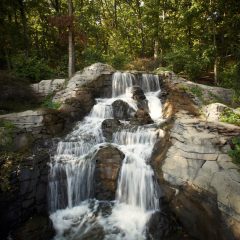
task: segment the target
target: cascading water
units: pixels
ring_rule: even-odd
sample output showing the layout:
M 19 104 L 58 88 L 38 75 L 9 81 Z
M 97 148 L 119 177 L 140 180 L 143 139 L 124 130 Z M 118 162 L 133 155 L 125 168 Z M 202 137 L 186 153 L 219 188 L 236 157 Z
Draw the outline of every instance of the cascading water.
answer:
M 113 98 L 105 99 L 97 99 L 97 103 L 93 108 L 90 114 L 83 121 L 79 122 L 73 131 L 62 141 L 58 143 L 57 151 L 51 162 L 51 170 L 49 176 L 49 198 L 51 215 L 50 216 L 57 234 L 55 240 L 75 240 L 86 239 L 86 234 L 91 237 L 87 239 L 107 239 L 111 240 L 120 239 L 132 240 L 145 239 L 145 235 L 146 225 L 152 213 L 159 210 L 159 187 L 154 179 L 154 173 L 149 163 L 154 144 L 157 139 L 156 127 L 155 124 L 139 127 L 135 126 L 131 126 L 125 122 L 126 127 L 113 134 L 113 140 L 111 144 L 116 147 L 125 154 L 125 157 L 120 171 L 116 193 L 116 200 L 108 204 L 111 210 L 107 215 L 101 208 L 102 202 L 93 199 L 94 194 L 93 189 L 95 162 L 92 160 L 99 147 L 106 144 L 106 140 L 103 135 L 101 128 L 102 122 L 106 119 L 113 118 L 113 114 L 112 103 L 119 98 L 133 106 L 134 104 L 130 98 L 125 94 L 127 88 L 136 85 L 141 86 L 145 93 L 148 101 L 150 115 L 155 122 L 161 121 L 161 103 L 158 97 L 160 90 L 159 80 L 158 76 L 147 74 L 143 74 L 141 79 L 137 80 L 133 74 L 116 72 L 113 76 L 112 85 L 112 94 Z M 102 229 L 100 232 L 95 229 Z

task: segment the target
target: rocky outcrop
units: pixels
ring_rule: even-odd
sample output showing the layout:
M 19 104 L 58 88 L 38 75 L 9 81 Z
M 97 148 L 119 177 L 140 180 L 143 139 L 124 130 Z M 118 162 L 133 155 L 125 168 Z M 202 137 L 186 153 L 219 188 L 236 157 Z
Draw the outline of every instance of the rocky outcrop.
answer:
M 32 84 L 31 87 L 34 92 L 40 97 L 45 97 L 49 95 L 51 95 L 58 91 L 59 91 L 64 88 L 65 82 L 67 80 L 63 79 L 53 79 L 49 80 L 43 80 L 38 83 Z
M 63 102 L 67 99 L 69 99 L 78 96 L 77 92 L 81 89 L 86 87 L 91 90 L 91 91 L 94 95 L 94 97 L 102 95 L 109 95 L 109 87 L 111 90 L 111 77 L 114 71 L 114 69 L 110 66 L 106 64 L 98 63 L 96 63 L 92 65 L 83 69 L 83 71 L 76 72 L 74 76 L 70 79 L 65 89 L 61 91 L 60 91 L 55 95 L 53 100 L 57 102 Z
M 182 92 L 178 84 L 172 80 L 165 82 L 167 89 L 170 85 L 169 96 L 164 107 L 166 117 L 175 116 L 168 124 L 163 126 L 167 131 L 165 138 L 158 142 L 156 148 L 159 152 L 157 157 L 153 156 L 153 164 L 159 178 L 163 190 L 173 210 L 187 231 L 197 239 L 236 239 L 240 238 L 239 224 L 240 216 L 239 206 L 240 198 L 240 181 L 239 166 L 234 164 L 228 153 L 232 137 L 239 135 L 240 131 L 239 127 L 233 125 L 221 123 L 204 118 L 196 111 L 197 107 L 190 101 L 190 97 Z M 187 99 L 187 104 L 182 104 L 182 99 Z
M 19 129 L 27 133 L 31 133 L 34 138 L 40 138 L 46 136 L 53 136 L 61 132 L 64 128 L 64 121 L 63 119 L 58 112 L 58 111 L 51 109 L 41 109 L 37 110 L 30 110 L 18 113 L 13 113 L 4 115 L 0 115 L 0 119 L 5 120 L 12 121 L 10 122 Z
M 124 154 L 119 150 L 111 145 L 107 145 L 99 149 L 95 157 L 94 156 L 94 161 L 96 161 L 95 172 L 95 178 L 94 176 L 95 184 L 95 195 L 96 199 L 101 200 L 114 200 L 115 198 L 115 192 L 116 192 L 118 176 L 121 168 L 122 162 L 124 158 Z

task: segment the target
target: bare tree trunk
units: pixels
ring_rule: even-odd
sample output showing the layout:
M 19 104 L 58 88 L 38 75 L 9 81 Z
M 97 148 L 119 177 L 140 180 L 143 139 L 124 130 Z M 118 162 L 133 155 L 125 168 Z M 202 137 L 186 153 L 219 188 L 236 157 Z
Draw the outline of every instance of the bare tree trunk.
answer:
M 27 34 L 27 20 L 26 16 L 25 11 L 24 1 L 22 0 L 18 0 L 20 13 L 23 27 L 23 32 L 24 42 L 25 54 L 27 58 L 29 54 L 29 40 Z
M 68 48 L 69 61 L 68 66 L 68 77 L 71 78 L 75 72 L 75 59 L 74 42 L 73 24 L 73 22 L 71 19 L 71 23 L 69 27 L 68 40 L 69 43 Z M 73 16 L 73 5 L 72 0 L 68 0 L 68 8 L 69 16 L 72 20 Z
M 219 83 L 218 74 L 219 70 L 218 72 L 219 69 L 220 57 L 216 57 L 214 63 L 214 81 L 215 85 L 218 85 Z
M 159 44 L 158 39 L 155 39 L 154 44 L 154 60 L 157 60 L 159 57 Z

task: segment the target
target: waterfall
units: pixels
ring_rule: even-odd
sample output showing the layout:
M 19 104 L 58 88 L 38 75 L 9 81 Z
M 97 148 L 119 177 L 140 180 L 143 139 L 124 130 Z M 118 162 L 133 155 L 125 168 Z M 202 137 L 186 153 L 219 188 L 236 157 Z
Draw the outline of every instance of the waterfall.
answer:
M 157 122 L 162 118 L 161 102 L 157 95 L 160 90 L 159 77 L 151 74 L 142 74 L 142 78 L 138 79 L 131 73 L 125 73 L 117 72 L 113 75 L 112 82 L 112 98 L 108 98 L 96 99 L 96 103 L 89 115 L 77 124 L 71 133 L 58 143 L 56 154 L 52 158 L 50 165 L 49 184 L 49 205 L 51 214 L 50 217 L 57 234 L 54 240 L 70 240 L 83 239 L 85 235 L 90 233 L 94 235 L 95 229 L 104 233 L 104 239 L 108 240 L 121 239 L 129 240 L 146 239 L 145 235 L 146 225 L 152 213 L 159 210 L 159 187 L 154 177 L 154 173 L 149 163 L 155 142 L 157 141 L 156 126 L 153 124 L 149 126 L 134 127 L 125 122 L 126 127 L 114 133 L 112 143 L 108 143 L 119 149 L 125 155 L 119 175 L 116 193 L 116 198 L 114 202 L 102 202 L 93 199 L 94 195 L 94 179 L 95 163 L 93 160 L 96 153 L 101 146 L 107 144 L 101 128 L 102 122 L 106 119 L 113 119 L 113 113 L 112 104 L 115 100 L 120 99 L 132 106 L 135 105 L 126 93 L 126 89 L 137 84 L 142 87 L 146 95 L 148 102 L 150 114 L 154 121 Z M 107 205 L 110 210 L 107 215 L 104 211 Z M 104 209 L 102 204 L 107 204 Z M 92 239 L 98 239 L 97 236 Z

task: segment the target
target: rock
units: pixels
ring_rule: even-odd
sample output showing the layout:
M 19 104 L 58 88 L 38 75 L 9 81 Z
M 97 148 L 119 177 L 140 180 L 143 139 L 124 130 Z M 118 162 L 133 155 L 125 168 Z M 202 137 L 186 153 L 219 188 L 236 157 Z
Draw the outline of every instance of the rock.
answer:
M 208 105 L 207 105 L 203 107 L 203 111 L 205 115 L 207 120 L 210 121 L 220 121 L 220 117 L 222 112 L 227 109 L 232 109 L 223 104 L 219 103 L 213 103 Z
M 78 91 L 85 88 L 86 87 L 91 90 L 94 96 L 109 96 L 110 91 L 111 87 L 111 79 L 112 75 L 115 70 L 109 65 L 100 63 L 96 63 L 92 65 L 83 69 L 83 71 L 76 72 L 74 76 L 70 79 L 65 89 L 64 89 L 60 91 L 54 96 L 53 100 L 59 102 L 63 102 L 67 99 L 69 98 L 76 97 Z
M 99 149 L 95 157 L 94 156 L 94 161 L 96 161 L 95 174 L 94 181 L 95 179 L 95 198 L 99 200 L 114 200 L 115 198 L 115 193 L 116 191 L 118 178 L 121 167 L 122 162 L 124 158 L 124 154 L 119 150 L 111 145 L 107 145 Z
M 134 116 L 131 120 L 130 123 L 134 125 L 142 125 L 149 124 L 153 123 L 153 121 L 150 116 L 148 112 L 147 111 L 142 109 L 138 109 Z
M 135 110 L 128 105 L 128 103 L 122 100 L 117 100 L 112 103 L 113 113 L 114 118 L 120 120 L 129 120 L 134 115 L 135 111 Z
M 190 235 L 197 239 L 204 239 L 235 240 L 231 232 L 223 221 L 214 196 L 207 192 L 200 192 L 187 187 L 180 190 L 179 193 L 172 198 L 170 204 L 176 215 L 185 229 L 189 232 Z
M 34 138 L 40 138 L 45 135 L 45 136 L 48 135 L 52 136 L 61 133 L 64 127 L 64 119 L 59 115 L 57 110 L 49 109 L 40 109 L 35 111 L 31 110 L 30 110 L 18 113 L 14 113 L 3 115 L 0 116 L 0 119 L 11 121 L 17 128 L 24 131 L 28 133 L 31 133 Z
M 54 93 L 62 89 L 63 89 L 66 80 L 64 79 L 52 79 L 50 80 L 43 80 L 38 83 L 34 84 L 31 85 L 31 87 L 35 93 L 36 93 L 41 97 L 45 97 Z
M 49 218 L 44 216 L 35 216 L 31 218 L 20 227 L 14 230 L 12 234 L 13 238 L 17 240 L 51 240 L 54 235 L 54 231 L 50 222 Z
M 106 140 L 110 142 L 112 139 L 112 137 L 113 133 L 117 131 L 121 125 L 120 121 L 116 119 L 105 119 L 102 123 L 102 127 L 103 135 L 106 139 Z
M 144 93 L 144 92 L 140 86 L 135 85 L 135 86 L 128 88 L 128 93 L 134 101 L 135 101 L 138 108 L 139 109 L 143 109 L 148 112 L 149 112 L 148 105 L 148 100 L 147 102 L 146 97 Z

